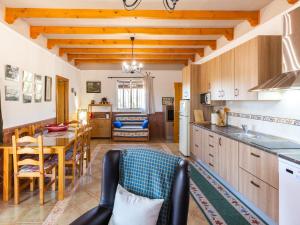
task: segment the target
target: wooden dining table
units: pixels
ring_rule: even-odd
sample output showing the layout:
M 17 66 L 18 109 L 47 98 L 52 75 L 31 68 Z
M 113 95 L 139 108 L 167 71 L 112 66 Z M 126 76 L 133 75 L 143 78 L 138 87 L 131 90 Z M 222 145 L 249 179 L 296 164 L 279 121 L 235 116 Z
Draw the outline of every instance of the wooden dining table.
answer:
M 75 135 L 74 130 L 70 130 L 63 132 L 56 132 L 44 134 L 43 137 L 44 154 L 58 154 L 58 197 L 57 195 L 58 200 L 63 200 L 65 193 L 65 155 L 67 150 L 71 148 L 75 140 Z M 12 174 L 13 162 L 12 158 L 13 154 L 13 149 L 11 145 L 7 145 L 3 144 L 5 145 L 0 145 L 0 147 L 3 151 L 3 201 L 7 201 L 11 198 L 12 192 Z M 30 147 L 35 146 L 31 144 Z

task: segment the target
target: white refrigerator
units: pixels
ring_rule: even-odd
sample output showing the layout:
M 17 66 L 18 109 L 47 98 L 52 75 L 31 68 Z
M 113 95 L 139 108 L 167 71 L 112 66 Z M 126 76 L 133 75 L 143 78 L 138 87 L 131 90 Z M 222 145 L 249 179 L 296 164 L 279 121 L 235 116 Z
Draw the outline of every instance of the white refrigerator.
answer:
M 179 128 L 179 151 L 185 156 L 190 156 L 190 143 L 189 139 L 190 133 L 190 100 L 181 100 L 180 103 Z

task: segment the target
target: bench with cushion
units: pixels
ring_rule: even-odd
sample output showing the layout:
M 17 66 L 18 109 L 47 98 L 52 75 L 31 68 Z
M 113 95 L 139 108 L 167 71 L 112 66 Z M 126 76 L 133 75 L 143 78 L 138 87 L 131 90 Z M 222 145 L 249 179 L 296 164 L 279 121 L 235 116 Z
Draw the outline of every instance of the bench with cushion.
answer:
M 149 128 L 143 128 L 142 126 L 145 120 L 149 120 L 147 114 L 139 114 L 117 113 L 119 114 L 115 114 L 115 121 L 119 121 L 123 124 L 120 128 L 113 126 L 112 136 L 114 141 L 148 141 L 149 139 Z

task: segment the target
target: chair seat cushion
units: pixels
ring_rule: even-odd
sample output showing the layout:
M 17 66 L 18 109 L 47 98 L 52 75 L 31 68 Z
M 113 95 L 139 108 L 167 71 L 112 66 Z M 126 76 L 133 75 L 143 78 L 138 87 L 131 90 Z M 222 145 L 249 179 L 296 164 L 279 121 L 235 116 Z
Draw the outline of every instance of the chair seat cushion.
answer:
M 38 172 L 39 170 L 39 166 L 29 165 L 25 165 L 21 167 L 20 170 L 21 173 L 28 172 Z M 56 163 L 55 160 L 51 159 L 47 160 L 45 160 L 44 163 L 44 170 L 46 170 L 51 169 L 54 165 L 55 167 Z
M 164 199 L 152 199 L 140 196 L 134 194 L 129 192 L 120 185 L 118 185 L 115 197 L 113 212 L 113 214 L 110 220 L 108 225 L 156 225 L 158 219 L 159 213 L 163 203 Z
M 72 160 L 73 154 L 73 148 L 69 149 L 66 153 L 65 158 L 66 161 L 68 161 Z M 80 152 L 77 152 L 76 155 L 76 161 L 78 161 L 79 160 L 81 155 L 80 156 Z

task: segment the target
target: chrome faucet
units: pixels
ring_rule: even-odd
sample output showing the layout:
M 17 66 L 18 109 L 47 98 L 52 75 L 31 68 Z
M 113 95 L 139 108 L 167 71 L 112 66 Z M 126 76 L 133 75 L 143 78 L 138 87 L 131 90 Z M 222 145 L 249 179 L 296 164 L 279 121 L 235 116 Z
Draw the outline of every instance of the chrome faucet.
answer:
M 242 124 L 242 128 L 245 134 L 249 133 L 248 132 L 248 125 L 244 124 Z

